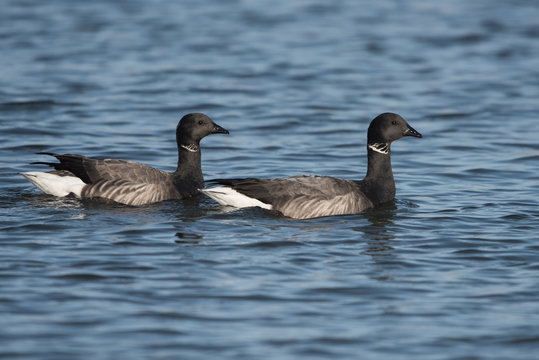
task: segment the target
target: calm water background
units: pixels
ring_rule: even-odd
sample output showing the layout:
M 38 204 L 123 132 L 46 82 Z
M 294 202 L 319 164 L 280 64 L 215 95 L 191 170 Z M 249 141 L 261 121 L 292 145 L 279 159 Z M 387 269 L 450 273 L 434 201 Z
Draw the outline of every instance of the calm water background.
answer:
M 0 19 L 0 357 L 36 359 L 296 359 L 300 358 L 395 359 L 536 359 L 539 352 L 539 208 L 539 5 L 537 1 L 335 1 L 60 1 L 1 0 Z M 365 173 L 366 129 L 372 117 L 387 110 L 402 114 L 425 138 L 407 138 L 393 144 L 393 166 L 398 190 L 395 204 L 356 215 L 295 221 L 256 208 L 227 213 L 203 197 L 181 202 L 167 202 L 136 208 L 95 201 L 58 199 L 42 194 L 17 173 L 40 168 L 28 163 L 46 159 L 35 152 L 49 151 L 131 159 L 173 171 L 176 161 L 174 130 L 181 115 L 194 111 L 204 112 L 232 133 L 228 136 L 211 136 L 203 140 L 203 170 L 206 178 L 319 174 L 361 179 Z

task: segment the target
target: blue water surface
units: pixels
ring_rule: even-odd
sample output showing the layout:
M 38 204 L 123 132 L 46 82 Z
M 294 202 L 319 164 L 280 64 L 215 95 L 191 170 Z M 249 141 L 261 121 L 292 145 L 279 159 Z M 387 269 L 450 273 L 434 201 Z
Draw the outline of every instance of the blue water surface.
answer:
M 73 1 L 3 0 L 0 13 L 0 358 L 12 359 L 536 359 L 539 352 L 539 61 L 539 3 L 531 0 L 485 1 L 264 1 Z M 203 196 L 133 208 L 104 201 L 52 197 L 41 193 L 17 173 L 45 169 L 30 162 L 50 160 L 36 152 L 44 151 L 136 160 L 168 171 L 176 169 L 175 125 L 184 113 L 204 112 L 232 133 L 202 140 L 204 178 L 263 177 L 315 174 L 361 179 L 366 170 L 366 131 L 371 118 L 385 111 L 397 112 L 425 137 L 401 139 L 391 147 L 397 190 L 396 202 L 360 214 L 298 221 L 259 208 L 229 212 Z

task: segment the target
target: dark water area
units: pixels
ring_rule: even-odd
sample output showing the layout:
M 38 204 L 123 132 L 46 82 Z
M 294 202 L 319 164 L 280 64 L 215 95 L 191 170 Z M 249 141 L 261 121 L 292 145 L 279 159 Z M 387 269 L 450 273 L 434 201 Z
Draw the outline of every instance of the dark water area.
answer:
M 539 3 L 535 1 L 314 1 L 60 1 L 4 0 L 0 7 L 0 358 L 11 359 L 536 359 L 539 352 Z M 204 197 L 136 207 L 44 195 L 17 173 L 43 168 L 29 163 L 47 159 L 35 152 L 45 151 L 134 160 L 172 171 L 176 164 L 175 126 L 183 114 L 203 111 L 232 133 L 202 140 L 204 178 L 261 177 L 315 174 L 361 179 L 366 170 L 366 131 L 371 118 L 385 111 L 400 113 L 424 138 L 405 138 L 392 145 L 392 160 L 397 189 L 396 202 L 360 214 L 297 221 L 258 208 L 229 212 Z

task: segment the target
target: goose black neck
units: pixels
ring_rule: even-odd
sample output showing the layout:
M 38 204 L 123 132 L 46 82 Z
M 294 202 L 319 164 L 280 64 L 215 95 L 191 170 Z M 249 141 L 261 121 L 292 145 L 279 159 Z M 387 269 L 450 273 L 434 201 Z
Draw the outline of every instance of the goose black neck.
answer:
M 201 153 L 199 144 L 185 145 L 178 144 L 178 165 L 174 174 L 177 187 L 186 188 L 190 188 L 194 187 L 199 188 L 203 188 L 203 177 L 201 167 Z M 182 184 L 189 181 L 189 186 L 182 186 Z
M 395 185 L 392 170 L 390 152 L 386 154 L 378 152 L 369 148 L 368 151 L 368 165 L 367 174 L 362 182 L 362 190 L 372 202 L 376 205 L 393 200 L 395 196 Z
M 368 147 L 368 167 L 367 171 L 366 178 L 393 178 L 390 151 L 386 154 L 378 152 Z

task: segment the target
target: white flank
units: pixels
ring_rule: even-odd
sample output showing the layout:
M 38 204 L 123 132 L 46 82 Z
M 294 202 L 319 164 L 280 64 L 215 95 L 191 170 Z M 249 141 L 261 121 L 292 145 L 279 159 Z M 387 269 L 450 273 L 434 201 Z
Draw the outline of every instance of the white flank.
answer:
M 60 176 L 55 174 L 44 172 L 26 172 L 20 174 L 29 180 L 33 184 L 45 193 L 56 196 L 63 197 L 72 193 L 80 198 L 82 189 L 85 184 L 81 179 L 71 176 Z
M 234 207 L 238 208 L 253 207 L 259 207 L 270 210 L 272 209 L 272 206 L 268 204 L 262 202 L 257 199 L 249 197 L 238 192 L 232 188 L 223 186 L 224 187 L 217 187 L 206 189 L 202 189 L 201 192 L 202 192 L 222 205 Z

